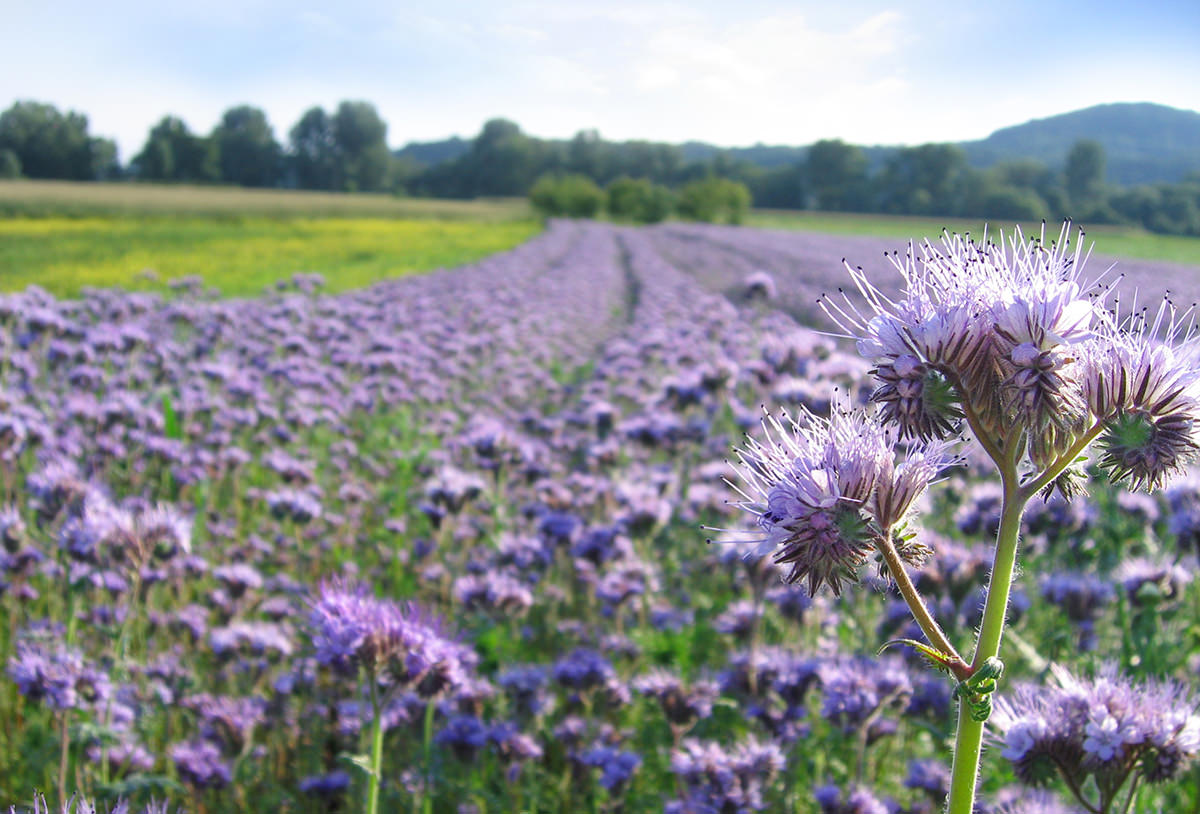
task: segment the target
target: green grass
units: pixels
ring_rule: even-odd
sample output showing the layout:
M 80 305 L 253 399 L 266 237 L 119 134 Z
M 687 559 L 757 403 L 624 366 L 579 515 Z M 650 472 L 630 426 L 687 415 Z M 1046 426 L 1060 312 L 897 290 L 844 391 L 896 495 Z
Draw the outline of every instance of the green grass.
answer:
M 746 225 L 762 228 L 787 229 L 832 234 L 890 237 L 904 240 L 929 238 L 936 240 L 944 229 L 960 233 L 967 232 L 977 236 L 983 233 L 985 223 L 981 220 L 967 219 L 866 214 L 807 212 L 778 210 L 754 210 L 747 219 Z M 1094 242 L 1094 253 L 1101 255 L 1168 261 L 1200 266 L 1200 238 L 1155 234 L 1132 226 L 1090 226 L 1082 224 L 1088 240 Z M 1009 222 L 991 222 L 989 233 L 1003 230 L 1006 234 L 1014 225 Z M 1021 225 L 1027 234 L 1040 230 L 1041 223 L 1026 223 Z M 1046 227 L 1057 235 L 1058 225 Z
M 0 217 L 78 217 L 102 215 L 150 215 L 213 216 L 229 219 L 248 217 L 366 217 L 425 218 L 492 222 L 532 218 L 532 212 L 526 200 L 520 198 L 456 200 L 402 198 L 383 194 L 347 194 L 292 190 L 243 189 L 235 187 L 19 180 L 0 182 Z
M 270 218 L 261 216 L 224 219 L 209 216 L 161 217 L 111 215 L 74 218 L 54 217 L 0 219 L 0 291 L 18 291 L 33 283 L 58 296 L 77 296 L 83 287 L 118 287 L 137 290 L 164 290 L 166 280 L 195 274 L 227 296 L 252 296 L 296 272 L 318 272 L 325 276 L 331 292 L 361 287 L 382 279 L 468 263 L 519 244 L 539 232 L 540 224 L 533 220 L 454 220 L 339 217 Z

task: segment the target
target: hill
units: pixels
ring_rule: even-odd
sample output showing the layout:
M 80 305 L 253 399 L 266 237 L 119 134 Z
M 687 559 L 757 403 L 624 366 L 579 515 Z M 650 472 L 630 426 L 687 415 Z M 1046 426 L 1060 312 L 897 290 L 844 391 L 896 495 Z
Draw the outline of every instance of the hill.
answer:
M 1130 185 L 1162 181 L 1177 182 L 1190 172 L 1200 171 L 1200 113 L 1149 103 L 1117 103 L 1096 106 L 1001 129 L 982 140 L 962 143 L 972 166 L 985 167 L 1002 160 L 1025 157 L 1041 161 L 1052 167 L 1062 167 L 1072 145 L 1081 138 L 1093 139 L 1103 146 L 1107 160 L 1107 180 L 1113 184 Z

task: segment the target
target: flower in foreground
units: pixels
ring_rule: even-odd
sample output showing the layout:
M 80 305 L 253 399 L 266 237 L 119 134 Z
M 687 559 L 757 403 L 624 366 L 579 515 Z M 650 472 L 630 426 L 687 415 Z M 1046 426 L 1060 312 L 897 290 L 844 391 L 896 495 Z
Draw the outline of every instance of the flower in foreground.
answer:
M 938 473 L 957 462 L 947 443 L 938 441 L 915 447 L 899 466 L 894 461 L 895 433 L 884 426 L 879 416 L 862 411 L 848 411 L 835 406 L 829 419 L 822 418 L 803 408 L 795 419 L 784 412 L 782 419 L 764 418 L 765 442 L 750 438 L 743 449 L 736 450 L 741 486 L 735 486 L 742 498 L 734 504 L 755 517 L 760 537 L 745 542 L 757 543 L 749 557 L 772 556 L 775 563 L 790 566 L 784 578 L 789 583 L 806 581 L 810 595 L 826 584 L 836 594 L 840 594 L 843 582 L 857 582 L 859 570 L 882 537 L 902 528 L 915 502 Z M 927 549 L 903 544 L 896 546 L 908 562 L 919 566 L 928 554 Z

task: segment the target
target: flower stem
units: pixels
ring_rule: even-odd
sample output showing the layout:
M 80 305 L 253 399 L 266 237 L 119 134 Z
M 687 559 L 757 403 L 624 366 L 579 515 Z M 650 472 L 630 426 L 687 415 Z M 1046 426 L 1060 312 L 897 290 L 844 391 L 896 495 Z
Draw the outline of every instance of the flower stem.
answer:
M 970 672 L 966 663 L 948 639 L 928 609 L 921 596 L 905 570 L 903 562 L 893 542 L 889 531 L 881 535 L 877 541 L 877 546 L 900 593 L 917 623 L 933 646 L 951 658 L 950 668 L 960 681 L 969 677 Z
M 370 697 L 373 715 L 371 733 L 370 771 L 368 775 L 368 792 L 366 802 L 366 814 L 377 814 L 381 773 L 383 738 L 383 718 L 379 700 L 378 681 L 376 676 L 370 674 L 369 678 L 370 690 Z
M 976 671 L 987 659 L 998 657 L 1015 568 L 1020 522 L 1029 494 L 1019 488 L 1014 466 L 1001 471 L 1003 486 L 1003 505 L 992 571 L 983 614 L 983 619 L 971 667 Z M 982 746 L 983 722 L 974 720 L 968 704 L 960 703 L 950 791 L 947 800 L 947 814 L 972 814 Z

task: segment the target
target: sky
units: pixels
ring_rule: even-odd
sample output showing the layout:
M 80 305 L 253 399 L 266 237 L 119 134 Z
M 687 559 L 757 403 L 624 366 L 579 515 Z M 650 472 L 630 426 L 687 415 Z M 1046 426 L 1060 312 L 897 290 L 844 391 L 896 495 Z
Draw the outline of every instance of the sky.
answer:
M 88 115 L 92 134 L 114 138 L 125 162 L 140 150 L 151 127 L 167 113 L 182 118 L 194 132 L 208 133 L 230 106 L 247 103 L 263 108 L 281 143 L 306 109 L 351 99 L 372 102 L 387 123 L 390 146 L 476 134 L 487 119 L 504 116 L 534 136 L 566 138 L 583 129 L 597 129 L 605 139 L 698 140 L 725 146 L 810 143 L 826 137 L 862 144 L 912 144 L 980 139 L 999 128 L 1103 103 L 1145 101 L 1200 111 L 1200 3 L 1195 0 L 1129 0 L 972 2 L 875 0 L 700 2 L 534 0 L 512 3 L 454 0 L 421 3 L 345 0 L 336 4 L 272 0 L 206 0 L 202 3 L 4 1 L 0 37 L 0 111 L 18 100 L 36 100 Z

